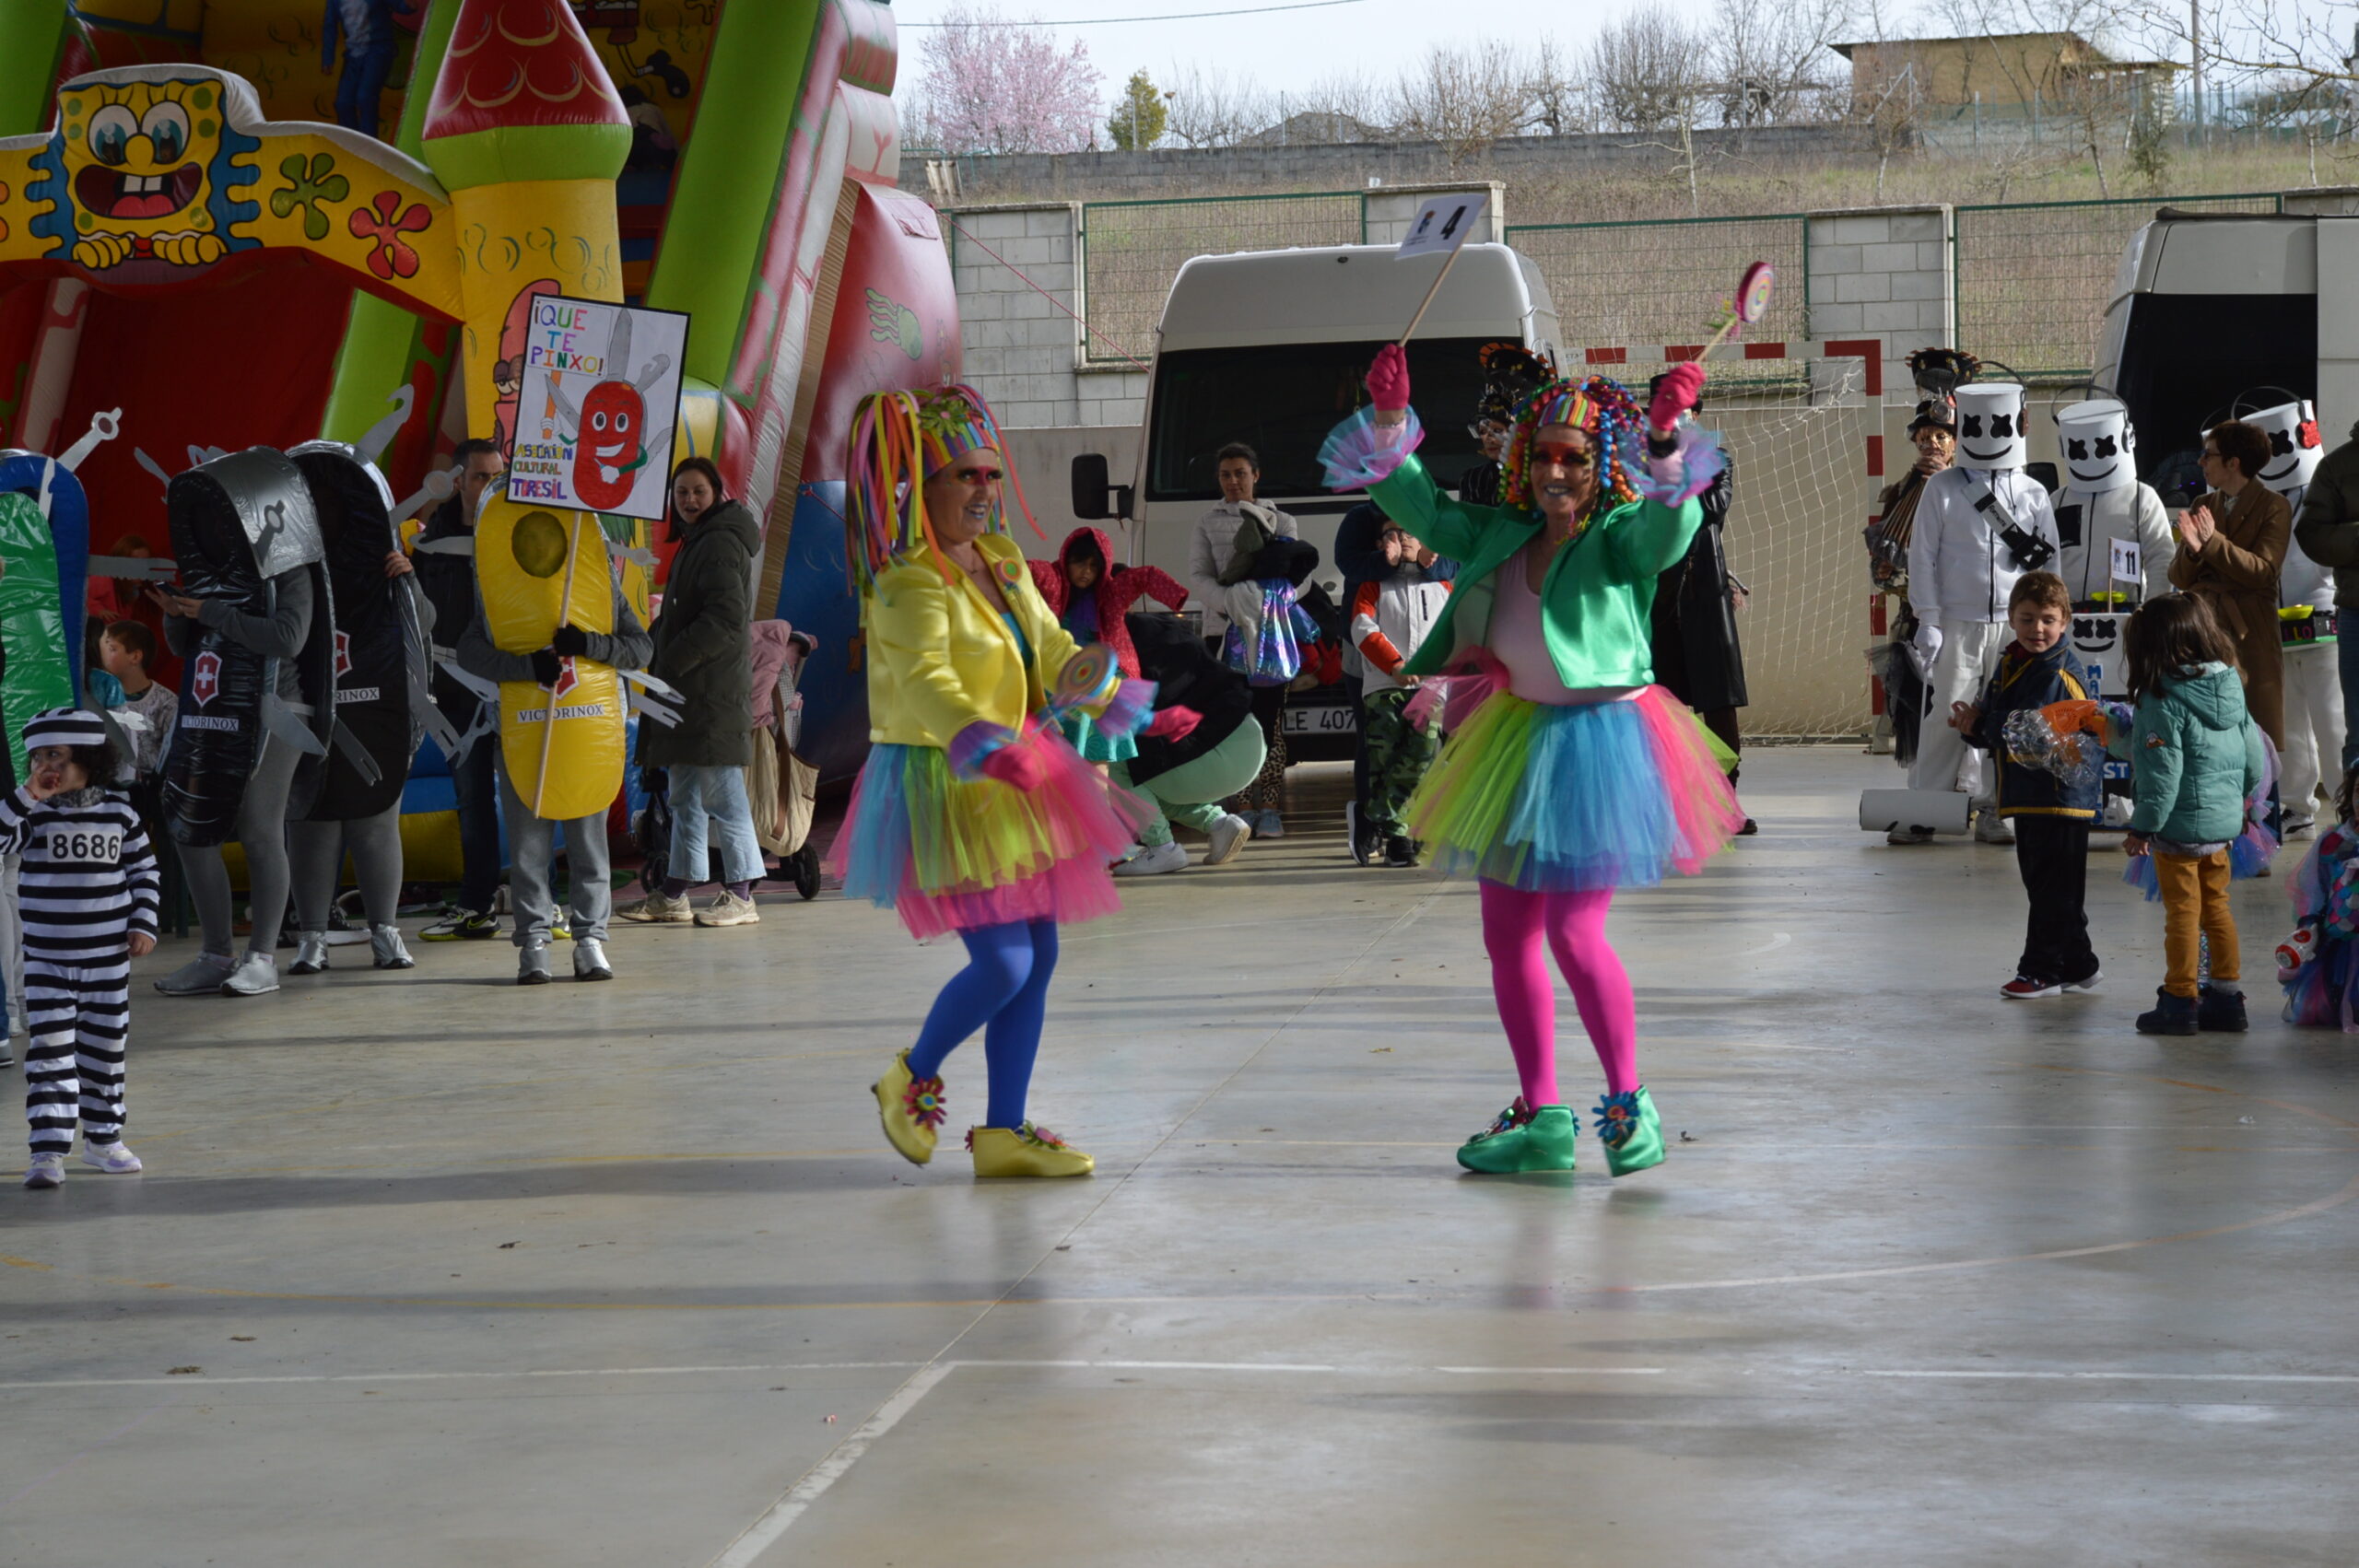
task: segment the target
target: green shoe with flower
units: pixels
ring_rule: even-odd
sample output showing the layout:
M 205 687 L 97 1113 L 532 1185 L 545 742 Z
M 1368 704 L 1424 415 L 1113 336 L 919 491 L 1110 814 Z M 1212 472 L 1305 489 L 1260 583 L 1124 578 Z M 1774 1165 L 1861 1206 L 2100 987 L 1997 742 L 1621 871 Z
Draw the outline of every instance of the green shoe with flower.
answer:
M 1569 1172 L 1574 1169 L 1577 1120 L 1566 1106 L 1530 1106 L 1520 1096 L 1488 1127 L 1460 1148 L 1457 1160 L 1465 1169 L 1483 1174 L 1518 1174 L 1538 1172 Z
M 1642 1085 L 1628 1093 L 1603 1096 L 1595 1110 L 1597 1133 L 1604 1146 L 1609 1172 L 1615 1177 L 1661 1164 L 1665 1156 L 1660 1119 L 1648 1089 Z

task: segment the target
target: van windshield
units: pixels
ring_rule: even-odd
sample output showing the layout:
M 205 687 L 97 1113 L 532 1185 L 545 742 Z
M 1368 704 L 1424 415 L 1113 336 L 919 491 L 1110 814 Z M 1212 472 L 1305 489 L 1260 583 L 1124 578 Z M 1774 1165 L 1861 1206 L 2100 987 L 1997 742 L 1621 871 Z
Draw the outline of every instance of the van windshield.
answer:
M 1215 453 L 1230 441 L 1244 441 L 1260 454 L 1263 472 L 1258 493 L 1272 498 L 1325 494 L 1318 451 L 1332 427 L 1367 400 L 1360 381 L 1380 342 L 1371 341 L 1172 351 L 1157 357 L 1145 498 L 1150 501 L 1217 500 Z M 1453 488 L 1478 451 L 1469 429 L 1481 389 L 1480 347 L 1493 338 L 1414 340 L 1408 345 L 1414 403 L 1426 432 L 1419 455 L 1438 484 Z

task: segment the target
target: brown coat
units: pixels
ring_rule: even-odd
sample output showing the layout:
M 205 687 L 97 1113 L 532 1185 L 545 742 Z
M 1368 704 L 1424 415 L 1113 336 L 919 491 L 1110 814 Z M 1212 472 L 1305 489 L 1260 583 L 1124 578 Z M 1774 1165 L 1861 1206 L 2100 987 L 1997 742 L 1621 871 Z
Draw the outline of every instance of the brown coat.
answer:
M 2199 503 L 2217 521 L 2217 532 L 2200 549 L 2179 548 L 2168 573 L 2174 586 L 2206 600 L 2234 641 L 2250 713 L 2278 746 L 2283 744 L 2282 641 L 2277 614 L 2280 574 L 2292 532 L 2291 508 L 2283 497 L 2254 481 L 2242 491 L 2232 508 L 2220 491 L 2208 494 Z

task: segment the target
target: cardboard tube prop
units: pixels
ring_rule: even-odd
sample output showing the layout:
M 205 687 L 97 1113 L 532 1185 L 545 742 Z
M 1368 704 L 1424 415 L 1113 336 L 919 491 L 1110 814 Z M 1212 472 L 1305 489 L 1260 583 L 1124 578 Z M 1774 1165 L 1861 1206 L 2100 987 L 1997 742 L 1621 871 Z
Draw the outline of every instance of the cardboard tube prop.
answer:
M 312 574 L 313 607 L 309 636 L 297 659 L 300 695 L 293 702 L 279 698 L 277 661 L 240 645 L 217 629 L 200 626 L 183 665 L 177 725 L 165 763 L 163 810 L 173 839 L 194 848 L 219 846 L 234 835 L 246 785 L 268 743 L 291 745 L 303 754 L 289 797 L 289 815 L 303 815 L 319 788 L 334 720 L 335 632 L 332 591 L 323 567 L 323 545 L 309 487 L 296 464 L 277 451 L 257 448 L 215 459 L 173 479 L 168 496 L 170 535 L 183 590 L 193 597 L 219 599 L 242 614 L 268 615 L 275 606 L 274 579 L 296 570 Z
M 1859 824 L 1863 830 L 1886 833 L 1897 828 L 1927 829 L 1939 834 L 1963 835 L 1968 831 L 1969 797 L 1963 792 L 1891 789 L 1863 790 L 1860 801 Z

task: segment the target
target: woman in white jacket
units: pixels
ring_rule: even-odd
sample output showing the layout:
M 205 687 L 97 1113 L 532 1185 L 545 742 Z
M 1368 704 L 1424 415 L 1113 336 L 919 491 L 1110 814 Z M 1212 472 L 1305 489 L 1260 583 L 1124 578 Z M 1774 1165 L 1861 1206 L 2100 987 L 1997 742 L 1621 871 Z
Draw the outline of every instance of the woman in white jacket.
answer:
M 1250 509 L 1273 538 L 1297 538 L 1297 522 L 1288 514 L 1256 502 L 1255 492 L 1261 473 L 1257 452 L 1243 442 L 1224 445 L 1215 455 L 1216 475 L 1223 497 L 1200 519 L 1191 543 L 1188 576 L 1192 597 L 1203 611 L 1204 634 L 1217 646 L 1230 621 L 1228 607 L 1230 589 L 1220 582 L 1235 558 L 1237 534 Z M 1262 773 L 1232 806 L 1260 837 L 1281 837 L 1284 781 L 1287 761 L 1283 727 L 1285 687 L 1254 687 L 1253 712 L 1267 742 L 1267 759 Z

